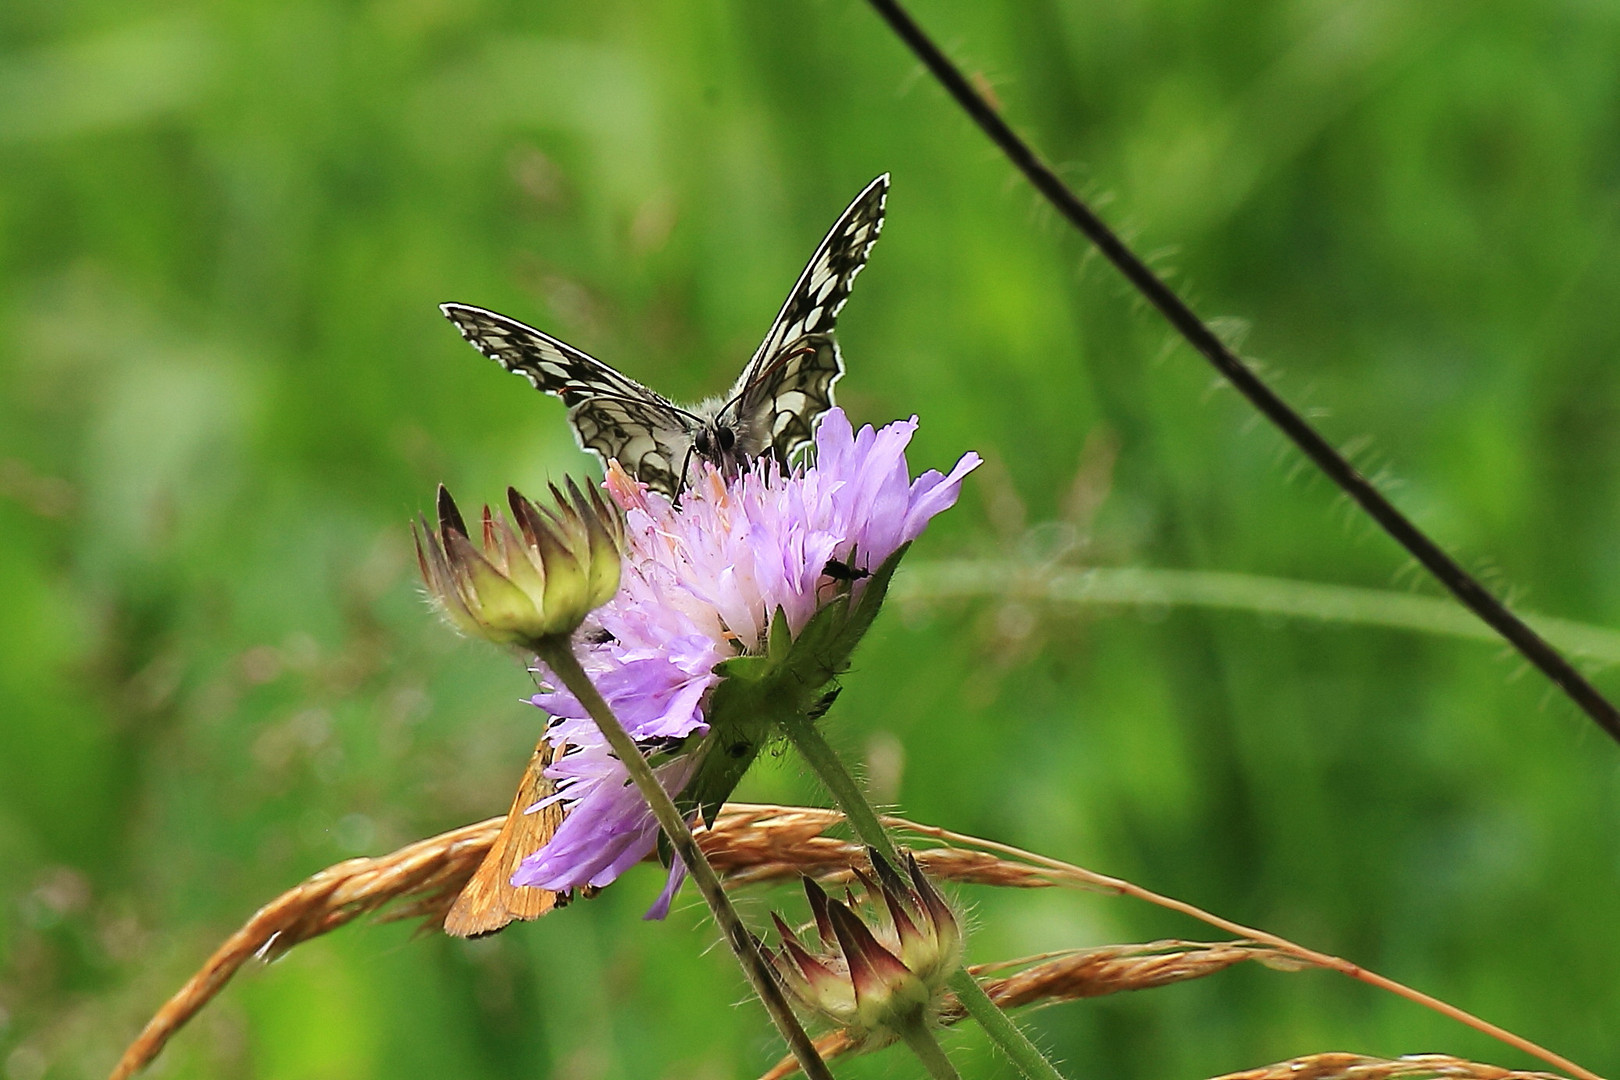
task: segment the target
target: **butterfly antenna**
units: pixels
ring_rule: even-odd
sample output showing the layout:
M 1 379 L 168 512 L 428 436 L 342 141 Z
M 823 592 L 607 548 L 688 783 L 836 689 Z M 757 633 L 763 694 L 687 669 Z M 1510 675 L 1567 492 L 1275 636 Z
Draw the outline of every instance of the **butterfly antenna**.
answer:
M 817 349 L 813 346 L 802 346 L 799 348 L 776 356 L 762 369 L 758 375 L 748 379 L 742 389 L 722 405 L 715 415 L 720 416 L 741 400 L 757 382 L 766 377 L 797 356 L 814 353 Z
M 556 389 L 544 391 L 558 397 L 570 394 L 585 399 L 615 401 L 635 405 L 647 405 L 646 400 L 628 395 L 597 390 L 585 384 L 576 384 L 564 385 Z M 695 422 L 701 422 L 703 418 L 692 412 L 666 399 L 659 399 L 659 405 Z

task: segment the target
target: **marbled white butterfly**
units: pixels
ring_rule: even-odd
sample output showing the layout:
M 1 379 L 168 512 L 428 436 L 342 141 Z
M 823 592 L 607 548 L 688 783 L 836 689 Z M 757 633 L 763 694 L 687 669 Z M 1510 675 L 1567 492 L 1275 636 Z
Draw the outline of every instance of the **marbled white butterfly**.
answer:
M 849 205 L 817 248 L 762 342 L 728 395 L 687 407 L 680 406 L 577 349 L 513 319 L 476 307 L 448 302 L 440 308 L 477 349 L 509 371 L 524 376 L 535 388 L 561 397 L 580 445 L 606 460 L 613 459 L 642 482 L 673 497 L 685 483 L 694 454 L 731 475 L 764 454 L 786 465 L 792 452 L 811 438 L 813 421 L 834 404 L 833 387 L 844 371 L 834 332 L 835 321 L 882 227 L 889 176 L 873 180 Z

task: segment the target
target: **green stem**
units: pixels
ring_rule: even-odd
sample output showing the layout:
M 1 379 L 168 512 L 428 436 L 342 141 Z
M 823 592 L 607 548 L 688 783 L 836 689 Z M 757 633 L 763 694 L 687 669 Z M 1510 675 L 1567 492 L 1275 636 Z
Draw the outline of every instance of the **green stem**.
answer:
M 702 894 L 755 992 L 759 995 L 805 1075 L 813 1080 L 833 1080 L 832 1074 L 789 1007 L 774 976 L 675 805 L 637 747 L 582 669 L 567 638 L 554 638 L 538 642 L 537 653 L 585 707 L 617 757 L 623 763 Z
M 1497 633 L 1449 599 L 1385 590 L 1221 572 L 1133 568 L 1046 568 L 1005 560 L 962 560 L 909 563 L 896 577 L 889 595 L 908 602 L 985 597 L 1078 606 L 1200 607 L 1380 627 L 1499 643 Z M 1548 641 L 1580 657 L 1604 663 L 1620 663 L 1620 631 L 1528 612 L 1523 615 Z
M 798 752 L 806 760 L 838 805 L 862 842 L 877 850 L 892 865 L 898 867 L 903 865 L 891 840 L 864 794 L 837 754 L 825 740 L 813 721 L 801 713 L 794 713 L 784 719 L 784 725 Z
M 902 1027 L 900 1033 L 903 1040 L 924 1065 L 934 1080 L 960 1080 L 960 1075 L 946 1055 L 926 1023 L 919 1019 Z
M 899 864 L 895 847 L 864 793 L 810 718 L 796 712 L 783 717 L 783 723 L 791 740 L 839 805 L 858 837 L 895 865 Z M 995 1005 L 964 966 L 953 975 L 950 984 L 965 1009 L 1028 1080 L 1063 1080 L 1062 1075 L 1005 1012 Z

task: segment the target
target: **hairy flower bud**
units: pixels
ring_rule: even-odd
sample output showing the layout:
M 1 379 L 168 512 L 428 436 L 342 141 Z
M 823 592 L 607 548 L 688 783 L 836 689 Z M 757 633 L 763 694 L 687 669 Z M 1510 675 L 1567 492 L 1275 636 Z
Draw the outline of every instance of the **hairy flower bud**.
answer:
M 936 1016 L 945 985 L 960 963 L 963 943 L 959 920 L 939 892 L 929 883 L 910 854 L 906 855 L 907 875 L 902 875 L 873 850 L 868 853 L 878 880 L 858 873 L 866 894 L 862 904 L 849 894 L 844 902 L 829 897 L 812 879 L 803 880 L 821 943 L 820 953 L 811 951 L 779 916 L 772 915 L 782 944 L 779 953 L 761 946 L 786 991 L 806 1007 L 846 1031 L 855 1041 L 870 1044 L 891 1041 L 904 1027 Z
M 508 498 L 511 521 L 485 506 L 482 517 L 482 550 L 475 544 L 453 499 L 442 485 L 437 498 L 438 529 L 423 520 L 412 527 L 422 576 L 433 599 L 448 621 L 462 633 L 533 650 L 541 639 L 570 634 L 592 610 L 611 599 L 619 587 L 623 526 L 619 513 L 592 488 L 587 495 L 570 478 L 566 494 L 551 485 L 554 506 L 539 506 L 509 487 Z

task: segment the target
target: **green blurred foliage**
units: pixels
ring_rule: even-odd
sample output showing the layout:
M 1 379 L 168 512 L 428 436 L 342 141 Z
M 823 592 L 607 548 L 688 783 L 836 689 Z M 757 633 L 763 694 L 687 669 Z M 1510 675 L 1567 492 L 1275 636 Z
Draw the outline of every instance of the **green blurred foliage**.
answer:
M 101 1076 L 153 1008 L 257 905 L 321 866 L 502 811 L 537 731 L 523 673 L 507 659 L 452 639 L 418 600 L 405 525 L 442 479 L 468 502 L 592 467 L 573 445 L 560 408 L 467 349 L 433 305 L 467 300 L 537 323 L 680 398 L 729 382 L 836 211 L 878 171 L 894 172 L 888 229 L 843 319 L 845 405 L 859 422 L 920 413 L 919 469 L 978 448 L 991 462 L 910 558 L 1016 554 L 1072 527 L 1082 562 L 1227 570 L 1397 588 L 1432 588 L 1154 320 L 1027 189 L 856 0 L 562 4 L 388 0 L 120 4 L 14 0 L 0 7 L 0 1069 L 8 1080 Z M 1500 589 L 1548 613 L 1620 625 L 1620 7 L 1588 0 L 919 1 L 917 13 L 997 95 L 1004 109 L 1209 314 L 1371 471 L 1390 470 L 1400 504 Z M 1612 1073 L 1620 1067 L 1620 751 L 1513 659 L 1472 643 L 1187 612 L 1071 614 L 989 602 L 886 612 L 826 724 L 885 794 L 915 817 L 1087 864 L 1356 959 Z M 774 1057 L 775 1039 L 691 898 L 663 925 L 639 921 L 660 876 L 642 869 L 591 902 L 478 944 L 355 926 L 241 978 L 168 1051 L 157 1076 L 275 1078 L 751 1076 Z M 1256 971 L 1035 1014 L 1039 1037 L 1081 1076 L 1189 1079 L 1314 1051 L 1451 1051 L 1522 1067 L 1526 1060 L 1430 1014 L 1337 977 Z M 974 959 L 1203 932 L 1185 921 L 1113 898 L 972 891 Z M 739 794 L 788 801 L 821 797 L 791 758 L 759 767 Z M 948 1039 L 973 1075 L 1007 1075 L 974 1033 Z M 918 1074 L 893 1051 L 839 1067 L 850 1077 Z

